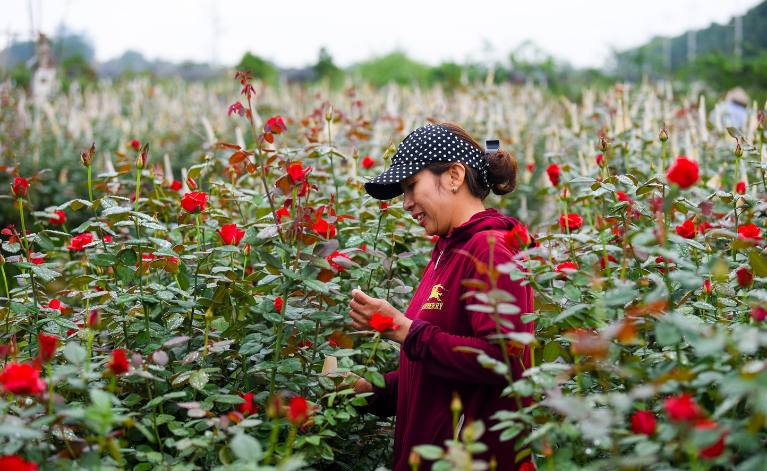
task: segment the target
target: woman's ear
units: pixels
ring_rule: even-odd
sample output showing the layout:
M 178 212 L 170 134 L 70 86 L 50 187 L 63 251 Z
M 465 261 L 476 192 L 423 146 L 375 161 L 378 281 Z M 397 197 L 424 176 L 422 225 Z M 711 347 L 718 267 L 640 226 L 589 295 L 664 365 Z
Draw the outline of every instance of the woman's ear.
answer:
M 466 170 L 463 164 L 457 162 L 452 164 L 449 171 L 451 182 L 451 186 L 459 186 L 464 183 L 465 175 Z

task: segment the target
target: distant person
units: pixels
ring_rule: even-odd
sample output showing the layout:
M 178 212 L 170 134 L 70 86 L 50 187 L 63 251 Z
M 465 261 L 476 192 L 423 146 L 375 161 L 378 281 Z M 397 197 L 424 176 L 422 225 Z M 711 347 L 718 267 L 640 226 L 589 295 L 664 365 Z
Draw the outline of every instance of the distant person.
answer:
M 750 100 L 748 95 L 742 87 L 738 86 L 727 92 L 725 97 L 726 107 L 722 115 L 722 124 L 726 127 L 732 127 L 742 129 L 745 123 L 746 117 L 746 108 Z

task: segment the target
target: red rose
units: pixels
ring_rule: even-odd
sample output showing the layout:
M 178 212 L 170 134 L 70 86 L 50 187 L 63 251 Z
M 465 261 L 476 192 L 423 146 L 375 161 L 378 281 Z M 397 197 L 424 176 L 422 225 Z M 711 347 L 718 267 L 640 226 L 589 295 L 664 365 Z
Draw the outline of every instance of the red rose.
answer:
M 288 403 L 287 419 L 294 425 L 299 426 L 307 419 L 311 412 L 307 400 L 302 396 L 294 396 Z
M 656 420 L 651 412 L 639 410 L 633 415 L 631 421 L 631 429 L 636 434 L 652 435 L 656 428 Z
M 704 222 L 699 224 L 697 228 L 698 232 L 702 234 L 703 234 L 709 230 L 710 230 L 712 226 L 711 225 L 708 221 L 704 221 Z
M 222 241 L 223 245 L 238 245 L 242 238 L 244 237 L 245 231 L 238 229 L 237 228 L 236 224 L 228 224 L 223 226 L 220 230 L 215 230 L 220 234 Z
M 767 311 L 761 306 L 754 306 L 756 307 L 752 308 L 751 315 L 754 321 L 759 322 L 763 321 L 767 316 Z
M 712 292 L 712 288 L 710 280 L 705 280 L 702 287 L 704 295 L 705 294 L 710 295 Z
M 725 445 L 724 441 L 727 435 L 725 430 L 720 436 L 716 442 L 706 447 L 699 450 L 699 456 L 703 458 L 712 459 L 720 456 L 724 449 Z M 703 419 L 696 422 L 695 428 L 699 430 L 716 430 L 719 426 L 717 422 L 709 419 Z
M 301 162 L 295 162 L 297 163 L 292 163 L 288 169 L 288 173 L 291 179 L 295 184 L 303 180 L 306 174 L 312 170 L 312 166 L 304 169 Z
M 240 391 L 239 396 L 245 400 L 245 402 L 240 404 L 236 405 L 237 410 L 244 416 L 252 415 L 256 413 L 258 408 L 254 401 L 254 394 L 250 393 L 244 394 Z
M 379 313 L 374 313 L 369 323 L 376 331 L 381 332 L 391 329 L 396 330 L 402 326 L 399 325 L 393 325 L 393 317 L 389 316 L 385 316 Z
M 529 163 L 528 165 L 527 163 L 527 168 L 528 172 L 532 173 L 534 171 L 535 165 L 534 163 Z
M 56 211 L 53 213 L 57 216 L 49 218 L 49 220 L 50 224 L 58 226 L 64 224 L 66 221 L 66 216 L 64 211 Z
M 132 148 L 136 151 L 137 151 L 141 148 L 141 144 L 139 140 L 135 139 L 133 139 L 130 144 Z
M 52 359 L 55 353 L 58 339 L 56 336 L 49 335 L 43 334 L 41 331 L 38 336 L 39 338 L 39 351 L 40 357 L 44 363 Z
M 329 223 L 321 218 L 313 223 L 312 229 L 324 238 L 331 239 L 335 237 L 336 233 L 336 226 L 332 224 L 327 224 Z
M 507 355 L 515 357 L 519 357 L 523 352 L 525 348 L 525 345 L 517 341 L 510 341 L 506 351 Z
M 17 455 L 9 455 L 5 456 L 0 456 L 0 469 L 6 471 L 39 471 L 38 465 L 32 462 L 27 461 Z
M 38 257 L 36 258 L 30 258 L 30 262 L 36 265 L 41 265 L 44 261 L 44 257 Z
M 283 305 L 283 300 L 281 297 L 277 297 L 274 302 L 274 309 L 281 313 Z
M 205 206 L 208 199 L 208 195 L 203 192 L 191 192 L 183 195 L 180 203 L 182 208 L 186 211 L 192 213 L 198 213 L 205 210 Z
M 173 180 L 173 181 L 170 186 L 170 189 L 177 192 L 181 190 L 182 188 L 182 184 L 181 182 L 177 180 Z
M 93 237 L 91 233 L 84 233 L 71 239 L 71 244 L 67 248 L 71 250 L 75 250 L 79 251 L 85 249 L 85 245 L 92 243 Z
M 347 254 L 336 251 L 325 259 L 330 263 L 331 267 L 335 268 L 340 272 L 344 272 L 345 268 L 337 263 L 339 260 L 334 261 L 334 259 L 343 258 L 351 260 Z
M 16 177 L 13 182 L 11 186 L 12 192 L 14 196 L 18 198 L 22 198 L 26 194 L 29 183 L 25 178 Z
M 666 412 L 671 420 L 676 422 L 687 421 L 691 421 L 702 416 L 702 410 L 689 393 L 683 393 L 679 395 L 670 397 L 664 400 L 663 405 Z
M 567 218 L 565 218 L 565 215 L 561 215 L 559 222 L 560 226 L 564 229 L 566 225 L 570 231 L 578 229 L 582 227 L 583 222 L 583 218 L 578 215 L 579 214 L 571 213 L 567 215 Z
M 290 218 L 291 216 L 289 210 L 284 207 L 276 211 L 277 220 L 278 224 L 281 224 L 283 215 L 284 216 Z
M 108 235 L 104 235 L 103 240 L 106 242 L 112 242 L 113 239 L 112 236 Z
M 528 248 L 531 242 L 531 238 L 526 226 L 519 224 L 505 234 L 504 239 L 505 244 L 510 248 L 514 250 L 523 250 Z
M 753 273 L 746 268 L 742 267 L 736 271 L 736 275 L 738 283 L 741 287 L 747 287 L 751 286 L 754 277 Z
M 553 186 L 559 186 L 559 180 L 561 173 L 560 167 L 556 164 L 551 164 L 546 170 L 549 178 Z
M 738 182 L 736 186 L 736 193 L 739 194 L 745 194 L 746 190 L 746 183 L 742 181 L 740 182 Z
M 572 262 L 565 262 L 555 267 L 555 272 L 560 273 L 565 275 L 569 275 L 573 272 L 578 270 L 578 266 Z
M 363 168 L 368 169 L 374 166 L 375 165 L 375 161 L 368 156 L 367 155 L 364 159 L 363 157 L 362 164 Z
M 686 239 L 694 239 L 696 231 L 694 223 L 690 220 L 686 220 L 682 225 L 676 227 L 676 231 L 678 235 Z
M 738 229 L 738 233 L 741 238 L 748 239 L 760 239 L 762 238 L 761 234 L 761 230 L 754 224 L 747 224 L 749 225 L 740 226 Z
M 119 375 L 125 373 L 129 371 L 129 364 L 126 355 L 122 349 L 114 349 L 112 355 L 108 361 L 107 366 L 115 375 Z
M 60 301 L 56 299 L 52 299 L 49 303 L 47 307 L 51 308 L 52 309 L 57 309 L 61 311 L 62 312 L 64 312 L 66 308 L 64 307 Z
M 604 168 L 605 164 L 605 162 L 603 154 L 598 154 L 596 158 L 596 162 L 597 164 L 600 168 Z
M 268 119 L 266 124 L 264 128 L 264 132 L 270 132 L 280 134 L 287 129 L 284 121 L 282 117 L 278 115 L 278 116 Z
M 699 168 L 697 163 L 684 156 L 680 156 L 675 161 L 668 171 L 666 176 L 669 181 L 678 185 L 683 189 L 691 188 L 699 179 Z
M 617 264 L 619 263 L 617 259 L 612 255 L 608 255 L 607 260 L 608 262 L 612 262 Z M 606 267 L 605 258 L 601 256 L 600 261 L 601 268 L 603 271 Z
M 519 469 L 519 471 L 536 471 L 535 466 L 530 462 L 524 462 Z
M 9 362 L 0 374 L 0 381 L 5 391 L 16 395 L 33 394 L 37 394 L 45 389 L 45 384 L 39 377 L 41 372 L 27 363 L 21 364 L 14 362 Z
M 623 192 L 616 192 L 615 194 L 620 202 L 628 202 L 630 201 L 627 195 Z

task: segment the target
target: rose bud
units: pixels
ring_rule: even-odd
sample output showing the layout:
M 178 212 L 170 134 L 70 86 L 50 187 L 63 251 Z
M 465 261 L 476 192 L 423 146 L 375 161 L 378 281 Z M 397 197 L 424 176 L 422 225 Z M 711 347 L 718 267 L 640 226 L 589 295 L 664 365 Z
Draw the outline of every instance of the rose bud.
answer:
M 739 142 L 738 142 L 734 151 L 734 155 L 737 157 L 741 157 L 743 154 L 743 150 Z
M 751 316 L 754 321 L 758 322 L 762 322 L 767 316 L 767 312 L 764 308 L 763 306 L 759 305 L 754 307 L 751 312 Z
M 669 137 L 665 127 L 665 121 L 662 125 L 662 128 L 659 134 L 659 139 L 661 142 L 665 142 L 667 141 Z
M 331 121 L 333 117 L 334 111 L 334 109 L 332 105 L 330 105 L 326 111 L 325 116 L 326 121 Z
M 147 163 L 148 157 L 148 150 L 149 144 L 147 143 L 138 155 L 135 162 L 135 167 L 140 170 L 145 168 Z
M 16 177 L 11 185 L 12 192 L 15 197 L 20 198 L 25 197 L 29 183 L 25 178 Z
M 599 154 L 596 158 L 596 162 L 597 164 L 600 168 L 604 168 L 605 164 L 604 156 L 603 154 Z
M 197 185 L 195 182 L 195 180 L 190 177 L 187 177 L 187 186 L 188 186 L 190 190 L 194 191 L 197 187 Z

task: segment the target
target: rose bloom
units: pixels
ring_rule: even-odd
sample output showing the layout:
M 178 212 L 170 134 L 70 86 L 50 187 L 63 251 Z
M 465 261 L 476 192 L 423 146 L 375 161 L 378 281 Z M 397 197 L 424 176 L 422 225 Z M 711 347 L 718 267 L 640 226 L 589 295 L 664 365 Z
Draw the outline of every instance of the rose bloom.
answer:
M 536 471 L 535 467 L 530 461 L 523 463 L 519 469 L 519 471 Z
M 663 402 L 663 407 L 671 420 L 676 422 L 687 421 L 691 421 L 702 416 L 702 410 L 689 393 L 683 393 L 679 395 L 666 398 Z
M 391 329 L 396 330 L 402 326 L 399 325 L 393 325 L 393 317 L 383 315 L 379 313 L 374 313 L 369 323 L 376 331 L 381 332 Z
M 627 195 L 623 192 L 616 192 L 615 194 L 620 202 L 628 202 L 630 201 Z
M 523 250 L 528 248 L 531 242 L 531 238 L 526 226 L 519 224 L 505 234 L 504 239 L 505 244 L 510 248 L 514 250 Z
M 560 167 L 556 164 L 551 164 L 546 170 L 549 178 L 553 186 L 559 186 L 559 180 L 561 173 Z
M 39 340 L 39 349 L 40 357 L 44 363 L 52 359 L 55 353 L 58 337 L 51 335 L 47 335 L 41 332 L 38 334 Z
M 93 237 L 91 233 L 83 233 L 83 234 L 73 237 L 70 244 L 67 248 L 71 250 L 75 250 L 79 251 L 85 249 L 85 245 L 89 244 L 93 241 Z
M 182 188 L 182 184 L 181 182 L 177 180 L 173 180 L 173 181 L 170 185 L 170 189 L 177 192 L 181 190 Z
M 11 185 L 12 192 L 15 197 L 20 198 L 26 195 L 29 184 L 28 180 L 24 178 L 16 177 Z
M 698 453 L 700 457 L 710 459 L 720 456 L 724 450 L 725 444 L 724 442 L 727 435 L 725 430 L 720 436 L 716 442 L 704 448 L 700 449 Z M 714 430 L 718 429 L 719 425 L 717 422 L 709 419 L 703 419 L 696 422 L 695 428 L 699 430 Z
M 676 231 L 678 235 L 686 239 L 694 239 L 696 231 L 694 223 L 690 220 L 686 220 L 682 225 L 676 226 Z
M 652 435 L 656 428 L 656 420 L 651 412 L 639 410 L 633 415 L 631 421 L 631 429 L 636 434 Z
M 61 311 L 63 313 L 66 309 L 59 300 L 55 299 L 52 299 L 47 306 L 43 304 L 43 307 L 47 307 L 53 309 L 57 309 Z
M 237 228 L 236 224 L 228 224 L 223 226 L 220 230 L 215 230 L 220 234 L 222 241 L 223 245 L 238 245 L 242 238 L 244 237 L 245 231 L 238 229 Z
M 244 416 L 252 415 L 256 413 L 258 409 L 254 401 L 254 394 L 250 393 L 244 394 L 240 391 L 239 396 L 245 400 L 245 402 L 240 404 L 236 405 L 237 410 Z
M 754 306 L 756 307 L 752 308 L 751 315 L 752 319 L 757 322 L 762 322 L 767 316 L 767 311 L 761 306 Z
M 56 211 L 53 213 L 57 216 L 49 218 L 49 220 L 50 224 L 58 226 L 64 224 L 66 221 L 66 216 L 64 211 Z
M 0 457 L 0 470 L 9 471 L 39 471 L 38 465 L 32 462 L 27 461 L 17 455 L 5 455 Z
M 567 214 L 567 218 L 565 218 L 565 215 L 561 215 L 559 221 L 559 225 L 564 229 L 566 225 L 568 229 L 572 231 L 581 228 L 583 223 L 583 218 L 578 215 L 579 214 L 573 213 Z
M 307 400 L 302 396 L 294 396 L 288 403 L 287 419 L 294 425 L 299 426 L 308 418 L 311 412 Z
M 290 218 L 291 216 L 289 210 L 284 207 L 276 211 L 277 220 L 278 224 L 281 224 L 283 215 L 285 217 L 286 217 Z
M 4 391 L 17 395 L 36 394 L 45 389 L 45 384 L 40 378 L 40 371 L 27 363 L 21 364 L 15 362 L 11 362 L 6 364 L 0 376 L 0 383 L 2 384 Z
M 292 163 L 288 169 L 288 173 L 291 179 L 294 183 L 298 183 L 302 181 L 307 173 L 309 173 L 312 169 L 312 167 L 307 167 L 309 168 L 304 169 L 302 163 L 298 162 L 294 162 L 296 163 Z
M 738 233 L 741 238 L 748 239 L 762 239 L 761 233 L 761 229 L 754 224 L 749 224 L 747 225 L 743 225 L 738 228 Z
M 344 258 L 351 260 L 349 256 L 348 255 L 344 253 L 340 253 L 339 251 L 335 251 L 334 253 L 327 257 L 326 256 L 326 260 L 330 263 L 331 267 L 337 268 L 336 269 L 340 272 L 338 273 L 342 272 L 346 269 L 334 261 L 332 260 L 339 257 Z
M 669 181 L 678 185 L 683 189 L 691 188 L 699 179 L 699 168 L 697 163 L 684 156 L 679 156 L 669 169 L 666 176 Z
M 745 194 L 746 192 L 746 183 L 742 181 L 740 182 L 738 182 L 736 186 L 736 193 L 739 194 Z
M 281 313 L 283 305 L 283 301 L 281 297 L 277 297 L 274 302 L 274 309 Z
M 286 130 L 286 126 L 284 121 L 282 117 L 278 115 L 278 116 L 268 119 L 266 125 L 270 126 L 271 128 L 270 132 L 281 134 L 283 130 Z
M 107 366 L 115 375 L 119 375 L 125 373 L 129 371 L 129 366 L 127 358 L 123 350 L 121 349 L 114 349 L 112 355 L 108 361 Z
M 742 267 L 736 271 L 736 276 L 738 283 L 741 287 L 746 287 L 750 286 L 753 282 L 754 274 L 744 267 Z
M 336 233 L 336 226 L 332 224 L 328 224 L 328 222 L 322 219 L 318 219 L 320 220 L 313 222 L 312 229 L 319 234 L 324 238 L 331 239 L 335 237 Z
M 555 272 L 567 275 L 571 274 L 571 271 L 577 271 L 578 267 L 575 263 L 571 262 L 565 262 L 555 267 Z
M 367 155 L 364 159 L 363 157 L 362 164 L 363 168 L 368 169 L 374 166 L 375 165 L 375 161 L 368 156 Z
M 141 144 L 139 140 L 135 139 L 133 139 L 130 144 L 132 148 L 136 151 L 137 151 L 141 148 Z
M 205 210 L 205 206 L 208 199 L 208 195 L 203 192 L 191 192 L 183 195 L 180 203 L 182 208 L 186 211 L 192 213 L 198 213 Z

